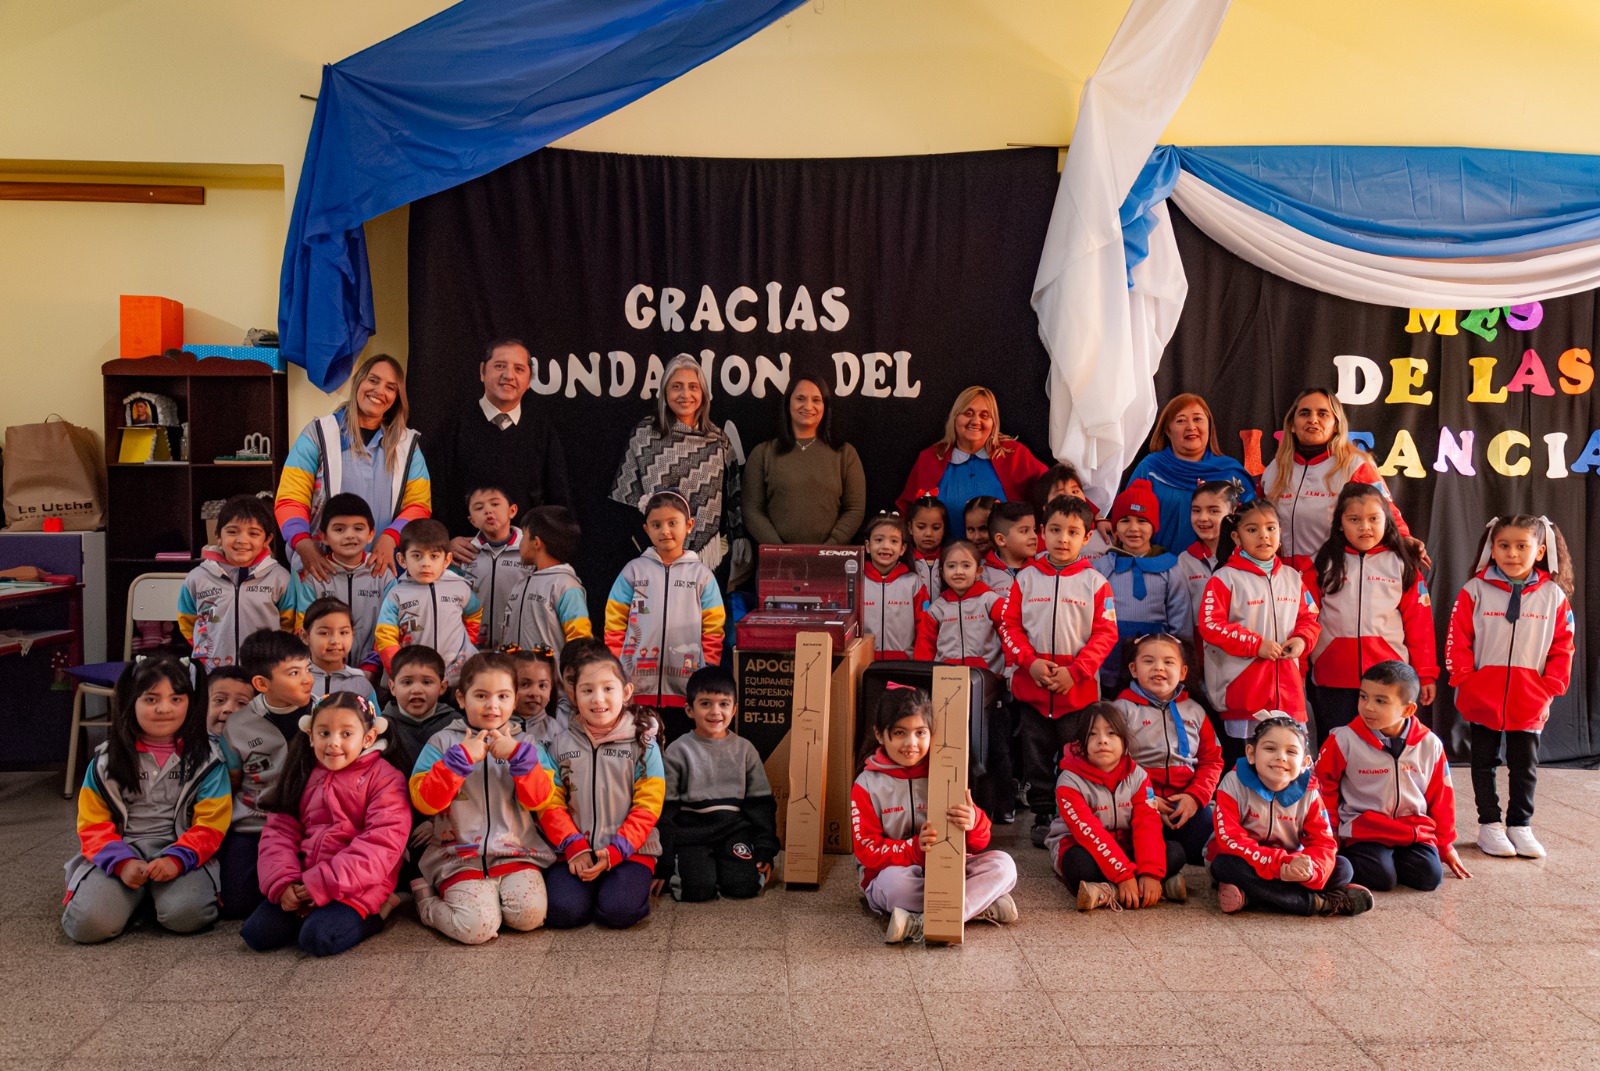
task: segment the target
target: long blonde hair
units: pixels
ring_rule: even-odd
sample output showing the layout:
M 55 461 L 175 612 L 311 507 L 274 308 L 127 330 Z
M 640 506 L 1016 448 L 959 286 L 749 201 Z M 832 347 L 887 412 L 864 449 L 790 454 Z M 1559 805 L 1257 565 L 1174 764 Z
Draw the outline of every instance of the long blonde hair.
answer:
M 1331 491 L 1348 481 L 1353 461 L 1367 456 L 1348 436 L 1348 420 L 1342 405 L 1334 393 L 1322 387 L 1309 387 L 1302 390 L 1294 397 L 1283 420 L 1283 432 L 1274 459 L 1275 468 L 1272 485 L 1266 489 L 1266 497 L 1276 500 L 1286 492 L 1292 478 L 1296 441 L 1293 429 L 1294 416 L 1301 401 L 1314 394 L 1322 394 L 1328 399 L 1329 407 L 1334 419 L 1334 431 L 1326 447 L 1335 463 L 1324 477 L 1325 489 Z
M 962 391 L 957 397 L 948 414 L 939 452 L 941 456 L 948 456 L 955 447 L 957 439 L 955 423 L 957 416 L 975 400 L 982 399 L 987 401 L 993 415 L 993 424 L 989 438 L 984 445 L 992 460 L 1002 456 L 1010 450 L 1015 438 L 1001 435 L 998 405 L 994 393 L 986 387 L 972 386 Z
M 368 457 L 366 445 L 360 433 L 358 414 L 357 393 L 363 381 L 377 364 L 386 363 L 394 370 L 397 379 L 396 398 L 384 415 L 381 424 L 385 457 L 389 472 L 394 471 L 400 441 L 406 432 L 409 407 L 405 384 L 405 372 L 398 360 L 387 354 L 375 354 L 362 362 L 350 379 L 346 401 L 335 411 L 344 413 L 346 431 L 352 453 L 361 458 Z

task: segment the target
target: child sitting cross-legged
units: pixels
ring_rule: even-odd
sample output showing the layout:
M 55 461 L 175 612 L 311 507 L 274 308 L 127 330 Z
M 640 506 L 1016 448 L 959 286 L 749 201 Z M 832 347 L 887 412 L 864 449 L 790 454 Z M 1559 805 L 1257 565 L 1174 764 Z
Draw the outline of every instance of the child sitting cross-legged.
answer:
M 751 741 L 730 732 L 736 716 L 736 687 L 731 673 L 719 665 L 699 669 L 686 684 L 687 714 L 695 728 L 668 745 L 664 757 L 666 796 L 660 825 L 662 853 L 655 867 L 654 893 L 668 885 L 675 900 L 693 902 L 725 897 L 743 899 L 758 895 L 771 875 L 772 862 L 780 847 L 776 833 L 776 804 L 761 760 Z
M 1430 892 L 1442 883 L 1444 865 L 1459 878 L 1470 877 L 1455 847 L 1455 802 L 1449 766 L 1442 740 L 1416 718 L 1422 682 L 1416 668 L 1392 659 L 1369 667 L 1360 679 L 1356 719 L 1334 729 L 1318 755 L 1315 771 L 1319 784 L 1334 799 L 1340 855 L 1352 864 L 1355 881 L 1375 891 L 1387 891 L 1399 884 Z
M 867 757 L 850 793 L 854 854 L 862 869 L 861 884 L 867 904 L 878 914 L 888 916 L 885 943 L 922 939 L 924 895 L 924 864 L 927 851 L 939 842 L 936 829 L 928 820 L 928 766 L 934 715 L 929 694 L 909 686 L 890 683 L 881 697 L 873 718 L 873 736 L 878 748 Z M 950 806 L 946 818 L 954 828 L 965 831 L 966 857 L 965 918 L 1005 924 L 1015 921 L 1019 914 L 1010 894 L 1018 880 L 1015 861 L 1003 850 L 988 851 L 992 823 L 968 793 L 965 803 Z
M 1352 863 L 1337 854 L 1337 845 L 1328 822 L 1324 801 L 1306 759 L 1307 737 L 1304 725 L 1280 711 L 1262 711 L 1255 723 L 1244 757 L 1223 778 L 1216 793 L 1214 835 L 1208 843 L 1207 855 L 1222 912 L 1231 914 L 1250 906 L 1303 916 L 1355 915 L 1373 908 L 1370 890 L 1352 882 Z
M 1129 756 L 1131 737 L 1120 711 L 1112 703 L 1096 702 L 1083 711 L 1079 736 L 1065 747 L 1055 788 L 1058 811 L 1046 841 L 1056 872 L 1069 890 L 1075 890 L 1080 912 L 1104 906 L 1117 910 L 1152 907 L 1163 898 L 1182 903 L 1188 898 L 1181 871 L 1185 861 L 1183 845 L 1165 839 L 1147 773 Z

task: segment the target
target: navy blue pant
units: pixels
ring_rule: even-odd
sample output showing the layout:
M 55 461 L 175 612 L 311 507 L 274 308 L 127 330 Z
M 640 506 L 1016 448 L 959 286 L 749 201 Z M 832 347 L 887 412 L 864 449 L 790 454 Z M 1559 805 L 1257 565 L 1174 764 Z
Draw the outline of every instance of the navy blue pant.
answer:
M 1164 836 L 1169 844 L 1176 843 L 1182 847 L 1186 863 L 1190 865 L 1203 866 L 1205 846 L 1214 829 L 1214 811 L 1210 804 L 1199 809 L 1183 826 L 1176 829 L 1163 825 Z
M 1093 854 L 1081 845 L 1074 844 L 1062 855 L 1060 878 L 1070 891 L 1076 891 L 1080 882 L 1099 883 L 1110 882 Z M 1169 877 L 1180 873 L 1184 864 L 1183 848 L 1177 843 L 1169 840 L 1166 844 L 1166 869 L 1162 877 Z
M 594 920 L 607 927 L 620 929 L 631 927 L 649 914 L 650 885 L 653 878 L 653 867 L 630 859 L 606 871 L 596 880 L 585 882 L 574 876 L 565 864 L 559 862 L 544 871 L 547 900 L 546 927 L 554 929 L 576 928 Z
M 260 838 L 260 833 L 229 832 L 224 838 L 217 852 L 220 874 L 221 919 L 238 920 L 247 918 L 266 900 L 259 887 L 257 863 Z
M 268 951 L 282 947 L 297 940 L 300 950 L 315 956 L 329 956 L 344 952 L 383 928 L 383 919 L 377 914 L 364 917 L 349 905 L 337 902 L 316 908 L 304 917 L 284 910 L 279 905 L 264 900 L 241 926 L 240 935 L 250 948 L 257 951 Z
M 1339 855 L 1349 860 L 1353 868 L 1355 882 L 1375 891 L 1390 891 L 1400 884 L 1423 891 L 1431 891 L 1438 888 L 1443 879 L 1443 868 L 1439 854 L 1432 844 L 1423 844 L 1396 847 L 1370 842 L 1353 842 L 1340 849 Z
M 1268 908 L 1289 914 L 1310 916 L 1315 913 L 1315 895 L 1319 892 L 1299 883 L 1260 877 L 1248 861 L 1236 856 L 1218 855 L 1210 865 L 1211 874 L 1217 882 L 1234 885 L 1244 892 L 1248 907 Z M 1332 874 L 1324 886 L 1324 890 L 1343 888 L 1353 881 L 1353 868 L 1349 859 L 1337 856 Z

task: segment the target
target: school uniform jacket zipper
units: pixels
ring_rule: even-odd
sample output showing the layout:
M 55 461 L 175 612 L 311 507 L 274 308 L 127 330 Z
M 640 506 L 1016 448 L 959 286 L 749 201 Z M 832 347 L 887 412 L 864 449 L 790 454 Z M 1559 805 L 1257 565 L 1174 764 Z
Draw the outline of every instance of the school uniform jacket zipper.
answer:
M 433 641 L 431 645 L 435 651 L 439 651 L 438 635 L 438 618 L 436 582 L 427 585 L 430 596 L 432 611 L 430 625 L 433 636 Z
M 490 802 L 490 790 L 489 767 L 493 757 L 486 751 L 482 764 L 484 773 L 484 796 L 483 803 L 484 825 L 484 835 L 480 850 L 480 859 L 485 880 L 490 876 L 489 849 L 492 836 L 492 818 Z
M 1056 656 L 1057 634 L 1057 619 L 1059 608 L 1059 590 L 1060 574 L 1059 570 L 1054 573 L 1053 588 L 1051 626 L 1050 630 L 1051 658 L 1053 664 Z M 1050 717 L 1055 718 L 1055 705 L 1057 693 L 1054 689 L 1049 689 L 1050 699 Z
M 1304 483 L 1309 475 L 1311 466 L 1307 464 L 1300 464 L 1301 476 L 1299 483 L 1295 489 L 1293 502 L 1291 506 L 1291 510 L 1288 528 L 1291 540 L 1295 540 L 1297 535 L 1296 520 Z
M 671 591 L 670 571 L 671 565 L 663 562 L 664 577 L 660 637 L 657 660 L 657 686 L 655 690 L 656 705 L 660 705 L 663 693 L 665 664 L 667 649 L 670 595 Z
M 235 591 L 231 609 L 233 629 L 233 658 L 236 665 L 239 661 L 240 639 L 240 613 L 242 588 L 245 577 L 246 569 L 234 569 L 234 583 Z
M 1364 672 L 1364 653 L 1361 647 L 1361 642 L 1364 630 L 1363 606 L 1364 602 L 1364 575 L 1366 556 L 1364 553 L 1359 555 L 1359 564 L 1357 594 L 1356 638 L 1356 653 L 1358 676 L 1358 681 Z

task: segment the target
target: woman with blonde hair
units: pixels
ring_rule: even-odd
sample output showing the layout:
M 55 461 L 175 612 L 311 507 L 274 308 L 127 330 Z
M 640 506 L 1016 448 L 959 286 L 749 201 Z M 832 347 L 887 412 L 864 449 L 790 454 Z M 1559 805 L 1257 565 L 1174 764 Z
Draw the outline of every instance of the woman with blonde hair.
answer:
M 1342 405 L 1332 391 L 1316 386 L 1301 390 L 1292 401 L 1283 419 L 1283 433 L 1275 456 L 1263 473 L 1260 483 L 1261 494 L 1275 503 L 1282 523 L 1280 556 L 1302 572 L 1309 568 L 1319 548 L 1330 538 L 1334 523 L 1336 502 L 1347 482 L 1374 485 L 1386 501 L 1391 496 L 1371 457 L 1348 437 L 1349 425 Z M 1425 556 L 1421 542 L 1413 538 L 1405 521 L 1391 500 L 1397 532 Z
M 958 515 L 968 501 L 980 495 L 992 496 L 998 501 L 1026 501 L 1033 484 L 1047 468 L 1017 439 L 1001 434 L 997 403 L 992 390 L 974 385 L 960 392 L 948 415 L 943 439 L 920 452 L 896 505 L 904 515 L 914 499 L 931 495 L 945 502 L 952 515 Z
M 357 493 L 373 512 L 375 538 L 370 547 L 368 566 L 374 576 L 392 570 L 400 532 L 409 521 L 431 516 L 431 480 L 414 431 L 406 426 L 409 413 L 402 366 L 393 357 L 381 354 L 365 359 L 351 378 L 347 398 L 333 413 L 310 422 L 293 444 L 284 465 L 273 509 L 287 547 L 298 556 L 302 570 L 320 582 L 334 575 L 334 564 L 315 537 L 321 530 L 321 509 L 326 500 L 340 493 Z
M 1126 480 L 1128 484 L 1141 479 L 1150 480 L 1158 500 L 1160 522 L 1151 543 L 1178 555 L 1197 539 L 1189 521 L 1191 500 L 1195 488 L 1203 482 L 1237 480 L 1243 488 L 1241 503 L 1254 498 L 1254 481 L 1241 462 L 1221 452 L 1210 407 L 1198 394 L 1186 393 L 1173 397 L 1161 410 L 1149 441 L 1150 454 L 1139 461 Z

